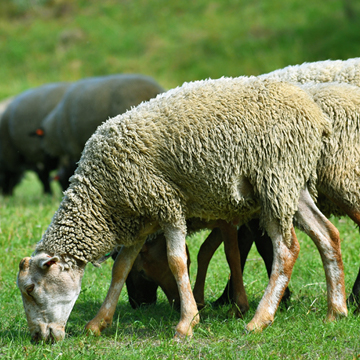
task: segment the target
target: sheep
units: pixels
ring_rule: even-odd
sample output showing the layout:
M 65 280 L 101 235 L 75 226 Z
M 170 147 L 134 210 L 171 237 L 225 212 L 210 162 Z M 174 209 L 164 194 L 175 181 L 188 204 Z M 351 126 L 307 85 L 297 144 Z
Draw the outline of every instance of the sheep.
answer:
M 57 158 L 48 156 L 41 147 L 38 139 L 34 136 L 30 136 L 36 128 L 40 126 L 41 122 L 60 100 L 70 83 L 61 83 L 48 84 L 28 90 L 13 98 L 1 117 L 0 126 L 0 172 L 2 180 L 0 186 L 4 194 L 11 195 L 14 188 L 21 179 L 24 171 L 29 169 L 35 171 L 39 177 L 43 185 L 45 193 L 51 193 L 49 178 L 49 172 L 57 167 Z
M 129 302 L 134 309 L 143 304 L 152 304 L 156 302 L 158 285 L 163 290 L 170 304 L 176 309 L 180 309 L 180 299 L 174 276 L 171 271 L 167 260 L 166 247 L 166 241 L 163 232 L 158 232 L 148 238 L 136 259 L 132 268 L 126 280 Z M 212 230 L 210 237 L 218 237 L 220 242 L 224 242 L 226 257 L 233 273 L 238 274 L 233 277 L 242 281 L 237 281 L 231 286 L 235 289 L 233 301 L 234 305 L 229 311 L 229 316 L 235 315 L 237 317 L 242 318 L 249 308 L 249 306 L 242 280 L 242 273 L 239 273 L 240 268 L 231 266 L 240 262 L 240 255 L 237 246 L 237 231 L 235 226 L 224 221 L 205 221 L 198 219 L 191 219 L 186 222 L 187 230 L 187 234 L 191 234 L 205 228 Z M 186 244 L 188 263 L 188 271 L 190 264 L 190 255 Z M 115 249 L 111 255 L 114 261 L 118 253 Z M 200 310 L 203 304 L 197 304 Z
M 310 82 L 322 83 L 335 82 L 348 83 L 353 85 L 360 86 L 360 58 L 352 58 L 347 60 L 328 60 L 309 63 L 304 63 L 300 65 L 293 65 L 265 74 L 258 76 L 262 79 L 271 79 L 281 81 L 286 81 L 297 84 L 305 84 Z M 196 299 L 199 303 L 203 303 L 204 285 L 207 266 L 214 252 L 221 243 L 221 239 L 215 240 L 211 244 L 210 241 L 205 242 L 201 250 L 198 255 L 202 259 L 198 261 L 199 266 L 194 291 L 197 295 Z M 265 234 L 260 242 L 258 235 L 254 237 L 259 245 L 257 248 L 261 252 L 265 262 L 268 274 L 270 273 L 272 261 L 272 253 L 267 254 L 260 246 L 266 247 L 268 252 L 271 248 L 267 243 L 271 240 Z M 359 302 L 360 295 L 360 270 L 353 286 L 352 292 L 349 298 L 349 303 Z M 219 304 L 227 302 L 229 290 L 227 286 L 222 295 L 215 303 Z M 360 217 L 355 214 L 349 215 L 358 226 L 360 226 Z M 241 256 L 245 260 L 250 247 L 247 251 L 247 245 L 245 244 L 242 249 Z M 338 215 L 340 212 L 335 210 L 333 205 L 329 205 L 331 210 L 327 213 Z M 322 207 L 326 206 L 327 200 L 323 197 L 321 201 Z M 254 223 L 250 231 L 257 233 L 256 226 Z M 287 289 L 285 303 L 291 294 Z
M 274 248 L 274 268 L 267 288 L 253 319 L 247 324 L 246 329 L 260 331 L 272 322 L 279 302 L 290 278 L 300 248 L 292 224 L 294 216 L 317 245 L 321 253 L 327 275 L 329 304 L 327 320 L 347 315 L 339 235 L 336 228 L 317 210 L 312 196 L 316 196 L 316 166 L 324 137 L 330 134 L 329 120 L 304 90 L 288 83 L 241 77 L 198 81 L 184 84 L 107 121 L 99 127 L 87 142 L 75 173 L 60 205 L 31 258 L 27 257 L 20 261 L 17 283 L 21 293 L 31 335 L 34 340 L 47 339 L 64 339 L 66 322 L 80 291 L 83 273 L 88 262 L 96 264 L 102 256 L 117 246 L 123 245 L 114 263 L 110 287 L 104 303 L 95 318 L 86 325 L 86 329 L 98 334 L 111 323 L 121 289 L 137 255 L 143 246 L 148 235 L 162 228 L 166 239 L 168 262 L 177 282 L 181 301 L 181 313 L 175 336 L 180 338 L 192 335 L 192 329 L 199 321 L 199 315 L 189 282 L 185 246 L 186 220 L 195 217 L 208 221 L 222 219 L 229 222 L 244 222 L 260 213 L 261 224 L 271 237 Z M 318 222 L 312 221 L 316 215 Z
M 308 63 L 304 63 L 300 65 L 292 65 L 264 74 L 258 76 L 262 79 L 271 79 L 281 81 L 287 81 L 293 83 L 298 83 L 303 84 L 311 82 L 323 83 L 330 82 L 337 82 L 353 84 L 353 85 L 360 86 L 360 58 L 351 58 L 346 60 L 327 60 Z
M 327 216 L 333 215 L 338 216 L 348 215 L 360 227 L 360 192 L 358 188 L 360 177 L 360 88 L 351 84 L 336 83 L 306 83 L 300 87 L 307 91 L 322 110 L 332 121 L 333 133 L 330 141 L 325 142 L 317 168 L 318 178 L 317 188 L 319 192 L 317 203 L 320 210 Z M 242 233 L 247 231 L 244 226 L 239 230 L 239 237 L 238 241 L 241 254 L 242 270 L 252 244 L 255 240 L 258 249 L 265 262 L 267 271 L 270 276 L 273 259 L 271 240 L 266 234 L 262 234 L 259 228 L 259 222 L 254 219 L 250 226 L 250 237 L 245 234 L 245 240 Z M 213 238 L 205 241 L 198 254 L 198 261 L 199 267 L 196 282 L 194 288 L 194 294 L 196 301 L 200 303 L 204 303 L 204 287 L 206 270 L 213 253 L 221 243 L 221 239 Z M 232 284 L 229 282 L 220 298 L 215 301 L 215 306 L 229 302 L 229 297 L 232 293 Z M 358 275 L 349 298 L 349 302 L 358 301 L 360 286 L 360 275 Z M 288 289 L 287 299 L 290 294 Z
M 333 61 L 329 60 L 291 66 L 259 76 L 261 78 L 280 80 L 284 80 L 296 83 L 305 83 L 314 81 L 319 82 L 331 82 L 335 80 L 354 84 L 360 86 L 360 58 Z M 241 226 L 239 230 L 239 239 L 238 243 L 241 255 L 241 266 L 243 270 L 247 256 L 253 242 L 255 241 L 258 250 L 265 262 L 267 272 L 270 278 L 273 255 L 271 240 L 267 234 L 263 234 L 261 230 L 257 219 L 253 219 L 249 224 Z M 198 256 L 198 268 L 196 280 L 194 288 L 194 297 L 200 309 L 204 304 L 204 287 L 207 267 L 212 255 L 221 243 L 222 239 L 219 235 L 211 234 L 201 247 Z M 147 261 L 150 262 L 155 261 L 155 258 L 160 259 L 158 273 L 168 274 L 166 259 L 162 259 L 163 253 L 157 249 L 161 246 L 154 240 L 146 247 L 148 248 Z M 229 294 L 233 294 L 232 283 L 229 282 L 220 298 L 214 302 L 215 306 L 230 302 Z M 355 282 L 350 299 L 351 303 L 360 294 L 360 269 L 359 274 Z M 146 276 L 155 282 L 158 282 L 157 275 L 155 271 L 141 267 L 141 270 L 145 272 Z M 145 299 L 145 294 L 141 290 L 145 288 L 139 287 L 136 294 L 134 290 L 130 290 L 131 296 L 135 299 Z M 169 298 L 176 298 L 178 292 L 162 286 L 162 288 L 167 294 L 171 294 Z M 324 206 L 329 207 L 325 202 L 325 198 L 322 195 L 319 202 L 320 210 L 325 211 Z M 289 304 L 290 292 L 287 287 L 283 299 L 284 303 Z M 330 202 L 330 211 L 326 211 L 327 214 L 340 214 Z M 142 278 L 135 268 L 131 273 L 134 279 L 137 277 Z M 152 286 L 151 282 L 148 278 L 148 289 Z M 170 274 L 167 281 L 170 283 Z M 356 224 L 360 226 L 359 219 Z M 142 302 L 150 303 L 144 300 Z
M 180 311 L 180 298 L 175 279 L 171 271 L 167 260 L 166 249 L 166 240 L 163 233 L 156 236 L 150 236 L 145 243 L 135 260 L 131 270 L 128 275 L 126 280 L 126 284 L 129 301 L 132 308 L 135 309 L 142 305 L 147 305 L 156 303 L 157 297 L 157 289 L 159 285 L 164 292 L 169 302 L 176 310 Z M 186 245 L 187 261 L 187 267 L 189 272 L 190 262 L 190 255 Z M 115 261 L 118 252 L 114 251 L 111 255 Z
M 80 158 L 85 143 L 99 125 L 110 117 L 120 114 L 144 101 L 154 97 L 165 90 L 151 77 L 137 74 L 117 74 L 98 77 L 86 78 L 73 83 L 67 90 L 59 104 L 43 121 L 41 128 L 43 132 L 43 147 L 51 156 L 60 157 L 65 165 L 59 175 L 61 185 L 65 190 L 68 186 L 68 180 L 76 168 L 76 163 Z

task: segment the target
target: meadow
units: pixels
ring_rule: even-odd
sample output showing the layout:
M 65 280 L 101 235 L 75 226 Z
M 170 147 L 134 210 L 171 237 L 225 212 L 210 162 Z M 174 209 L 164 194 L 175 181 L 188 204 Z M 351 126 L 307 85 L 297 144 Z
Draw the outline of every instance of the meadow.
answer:
M 208 0 L 169 2 L 162 0 L 78 0 L 2 0 L 0 4 L 0 99 L 15 95 L 29 88 L 53 81 L 74 81 L 84 77 L 118 73 L 142 73 L 152 76 L 167 89 L 178 86 L 185 81 L 225 76 L 256 75 L 292 64 L 329 59 L 344 59 L 360 56 L 360 4 L 350 0 L 320 0 L 312 2 L 297 0 L 234 0 L 212 1 Z M 222 292 L 229 274 L 222 246 L 216 253 L 210 265 L 206 285 L 206 306 L 201 312 L 201 320 L 191 340 L 176 342 L 172 338 L 179 314 L 169 306 L 163 293 L 159 289 L 157 304 L 135 310 L 130 307 L 125 288 L 120 297 L 112 326 L 99 338 L 88 336 L 83 332 L 84 325 L 95 316 L 106 294 L 110 279 L 112 259 L 98 268 L 88 265 L 83 279 L 82 290 L 68 321 L 66 340 L 53 345 L 31 343 L 20 294 L 16 286 L 16 276 L 20 259 L 31 254 L 61 201 L 62 194 L 57 183 L 53 183 L 54 196 L 46 196 L 41 193 L 41 186 L 33 173 L 28 172 L 12 197 L 0 197 L 0 319 L 0 359 L 264 359 L 355 359 L 360 357 L 360 317 L 353 314 L 355 307 L 349 307 L 349 317 L 333 323 L 324 323 L 327 308 L 325 276 L 317 249 L 308 237 L 297 231 L 301 249 L 290 283 L 292 294 L 290 306 L 279 308 L 273 325 L 260 334 L 244 332 L 245 324 L 252 318 L 267 283 L 265 267 L 255 248 L 251 251 L 243 275 L 251 308 L 243 320 L 227 318 L 228 307 L 214 308 L 210 305 Z M 341 233 L 347 295 L 349 294 L 360 265 L 360 232 L 348 218 L 331 218 Z M 197 250 L 209 232 L 203 231 L 188 238 L 191 260 L 191 280 L 195 279 Z

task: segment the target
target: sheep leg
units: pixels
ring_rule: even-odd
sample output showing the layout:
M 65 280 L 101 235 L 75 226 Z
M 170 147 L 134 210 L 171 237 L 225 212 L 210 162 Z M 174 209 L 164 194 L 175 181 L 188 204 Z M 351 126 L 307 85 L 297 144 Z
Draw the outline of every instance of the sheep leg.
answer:
M 231 273 L 231 279 L 233 291 L 233 296 L 232 296 L 234 305 L 233 306 L 229 313 L 230 316 L 234 315 L 239 318 L 242 318 L 243 314 L 245 314 L 249 308 L 249 306 L 243 282 L 240 254 L 237 237 L 237 228 L 234 226 L 224 221 L 220 221 L 219 226 L 221 230 L 227 261 L 229 265 Z
M 259 219 L 251 220 L 256 223 L 251 226 L 252 232 L 257 250 L 264 261 L 268 276 L 270 279 L 273 260 L 273 248 L 271 240 L 267 234 L 262 234 L 259 225 L 259 221 Z M 281 303 L 288 307 L 290 299 L 291 293 L 288 287 L 287 287 L 281 300 Z
M 287 247 L 283 239 L 279 224 L 275 220 L 267 226 L 266 230 L 272 241 L 274 254 L 272 270 L 268 285 L 252 320 L 247 324 L 246 329 L 248 331 L 261 331 L 272 323 L 274 319 L 274 316 L 285 290 L 290 280 L 292 270 L 298 255 L 300 247 L 293 227 L 291 230 L 291 242 L 290 247 Z
M 243 274 L 243 272 L 247 257 L 251 249 L 252 245 L 254 241 L 253 231 L 253 225 L 254 221 L 255 221 L 259 227 L 258 220 L 251 220 L 248 224 L 241 226 L 237 232 L 238 244 L 241 260 L 241 270 Z M 230 302 L 233 297 L 232 274 L 222 294 L 212 305 L 215 307 L 231 303 Z
M 198 308 L 198 309 L 202 309 L 205 304 L 204 297 L 204 293 L 205 281 L 208 267 L 211 259 L 215 252 L 223 241 L 221 235 L 221 230 L 218 228 L 214 228 L 201 246 L 198 253 L 197 260 L 198 266 L 195 284 L 194 287 L 193 292 Z
M 347 316 L 343 266 L 340 247 L 340 238 L 339 233 L 335 226 L 319 211 L 307 190 L 303 190 L 301 193 L 298 210 L 295 217 L 299 226 L 315 243 L 320 253 L 325 271 L 327 286 L 327 295 L 328 307 L 327 320 L 332 322 L 338 315 Z
M 106 297 L 98 313 L 85 327 L 85 329 L 95 335 L 100 336 L 102 330 L 103 330 L 107 327 L 111 326 L 116 307 L 122 288 L 135 260 L 145 241 L 141 241 L 130 247 L 122 247 L 117 256 L 113 265 L 111 283 Z
M 340 199 L 335 199 L 328 196 L 332 202 L 333 202 L 347 214 L 360 228 L 360 214 L 359 210 L 345 203 Z M 354 303 L 359 304 L 360 300 L 360 268 L 356 279 L 353 286 L 352 291 L 348 299 L 348 304 L 352 304 Z M 358 312 L 360 309 L 360 304 L 357 310 Z
M 180 297 L 180 311 L 181 313 L 180 320 L 176 328 L 175 338 L 182 338 L 187 336 L 192 337 L 192 329 L 199 321 L 199 315 L 195 300 L 191 288 L 187 265 L 186 243 L 185 242 L 186 233 L 183 229 L 172 225 L 167 225 L 163 227 L 167 245 L 167 253 L 169 266 L 174 276 L 177 283 Z

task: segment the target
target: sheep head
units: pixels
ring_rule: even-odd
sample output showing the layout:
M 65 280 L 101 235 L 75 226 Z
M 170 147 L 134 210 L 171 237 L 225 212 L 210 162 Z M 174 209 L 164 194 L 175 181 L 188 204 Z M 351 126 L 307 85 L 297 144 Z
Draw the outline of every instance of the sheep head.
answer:
M 81 286 L 81 281 L 84 271 L 83 267 L 74 266 L 70 267 L 62 260 L 58 257 L 49 255 L 43 252 L 31 257 L 26 257 L 21 260 L 19 266 L 19 271 L 17 279 L 17 284 L 21 292 L 24 307 L 31 336 L 33 341 L 38 342 L 42 340 L 47 341 L 56 341 L 63 340 L 65 335 L 65 326 L 71 311 L 80 292 Z

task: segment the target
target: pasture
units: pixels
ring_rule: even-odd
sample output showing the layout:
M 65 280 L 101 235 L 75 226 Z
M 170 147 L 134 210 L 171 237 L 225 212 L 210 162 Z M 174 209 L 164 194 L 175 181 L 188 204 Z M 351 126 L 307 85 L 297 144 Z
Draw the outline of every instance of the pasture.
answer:
M 74 81 L 84 77 L 120 73 L 140 73 L 152 76 L 165 88 L 172 88 L 186 81 L 225 76 L 256 75 L 292 64 L 329 59 L 344 59 L 360 56 L 360 6 L 355 1 L 327 0 L 306 3 L 300 0 L 220 1 L 202 0 L 198 1 L 167 2 L 159 0 L 104 1 L 40 0 L 28 1 L 6 0 L 0 2 L 0 99 L 17 94 L 29 88 L 55 81 Z M 176 342 L 172 338 L 179 314 L 168 305 L 165 295 L 158 289 L 158 304 L 136 310 L 131 308 L 124 288 L 119 301 L 112 326 L 99 338 L 84 335 L 83 329 L 86 323 L 95 316 L 106 294 L 111 275 L 111 258 L 99 268 L 88 265 L 83 279 L 82 290 L 68 321 L 66 341 L 52 345 L 31 343 L 20 294 L 15 284 L 19 261 L 32 253 L 58 206 L 62 196 L 58 184 L 53 182 L 54 196 L 43 196 L 39 180 L 29 171 L 13 196 L 8 198 L 0 196 L 0 359 L 240 359 L 355 359 L 360 357 L 360 317 L 352 314 L 356 307 L 349 307 L 349 316 L 334 323 L 324 323 L 327 308 L 325 276 L 318 251 L 309 238 L 297 231 L 301 249 L 289 286 L 292 292 L 290 308 L 279 308 L 273 325 L 260 334 L 244 334 L 245 324 L 252 318 L 267 283 L 265 267 L 255 248 L 251 251 L 245 268 L 244 279 L 251 308 L 243 320 L 227 318 L 228 307 L 213 309 L 211 303 L 221 295 L 229 274 L 222 246 L 216 253 L 210 264 L 205 291 L 206 307 L 200 312 L 201 320 L 194 330 L 194 337 L 190 341 Z M 331 218 L 341 234 L 347 296 L 350 292 L 360 266 L 360 232 L 350 220 Z M 207 235 L 205 231 L 189 237 L 188 242 L 191 255 L 191 281 L 195 279 L 197 250 Z
M 349 317 L 333 323 L 324 323 L 327 308 L 325 278 L 319 254 L 311 240 L 297 231 L 301 248 L 290 283 L 292 294 L 291 303 L 288 309 L 280 307 L 276 315 L 274 324 L 260 334 L 245 334 L 244 326 L 252 317 L 261 298 L 267 282 L 265 267 L 254 246 L 249 256 L 244 273 L 245 284 L 251 308 L 243 320 L 227 318 L 228 305 L 218 309 L 211 308 L 211 302 L 221 295 L 229 274 L 222 246 L 218 250 L 210 264 L 205 291 L 206 307 L 201 312 L 201 323 L 195 327 L 193 340 L 176 343 L 172 338 L 179 314 L 170 307 L 163 292 L 158 289 L 158 301 L 156 305 L 133 310 L 128 302 L 126 289 L 122 291 L 112 326 L 99 338 L 88 336 L 83 332 L 84 325 L 95 316 L 105 297 L 111 276 L 111 258 L 99 268 L 88 265 L 83 279 L 82 290 L 68 321 L 66 340 L 54 345 L 45 344 L 35 345 L 31 343 L 20 294 L 16 286 L 16 276 L 20 259 L 31 254 L 37 241 L 50 222 L 61 198 L 61 193 L 56 183 L 52 185 L 56 193 L 52 197 L 40 195 L 41 187 L 33 173 L 29 172 L 12 198 L 1 198 L 0 213 L 1 225 L 0 244 L 2 255 L 0 271 L 0 285 L 1 297 L 0 314 L 2 321 L 0 332 L 0 358 L 9 359 L 106 359 L 119 358 L 134 359 L 140 357 L 146 359 L 216 359 L 220 357 L 227 359 L 299 358 L 308 359 L 352 359 L 360 356 L 359 332 L 360 318 L 352 314 L 354 307 L 350 308 Z M 357 274 L 359 263 L 360 238 L 358 231 L 350 221 L 343 219 L 332 219 L 341 233 L 347 295 Z M 189 237 L 188 242 L 191 255 L 191 278 L 194 283 L 196 271 L 196 253 L 208 232 L 204 231 Z

